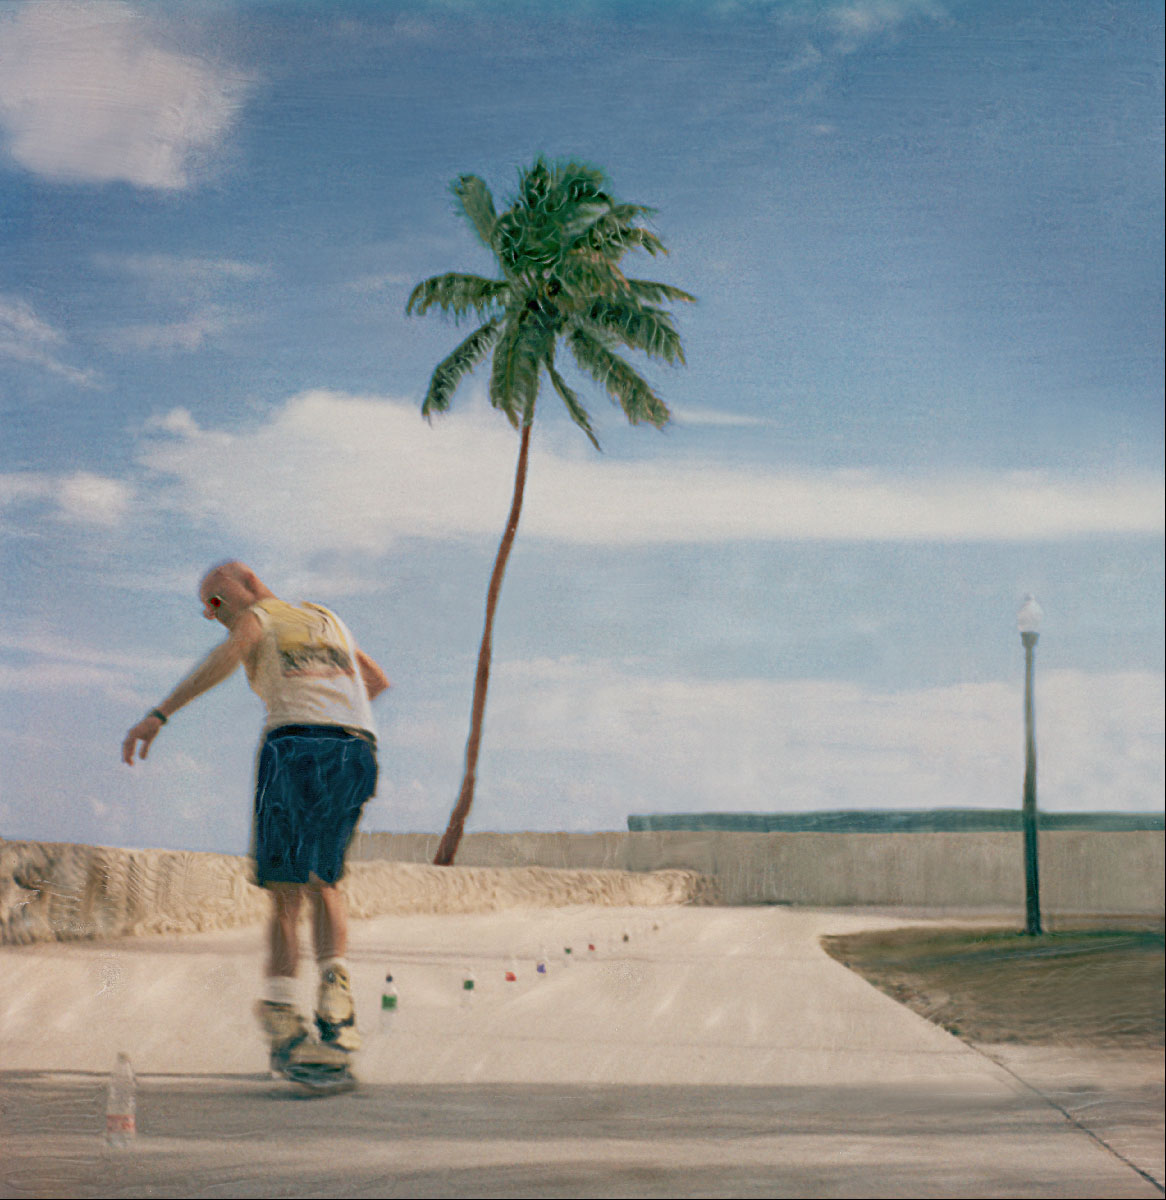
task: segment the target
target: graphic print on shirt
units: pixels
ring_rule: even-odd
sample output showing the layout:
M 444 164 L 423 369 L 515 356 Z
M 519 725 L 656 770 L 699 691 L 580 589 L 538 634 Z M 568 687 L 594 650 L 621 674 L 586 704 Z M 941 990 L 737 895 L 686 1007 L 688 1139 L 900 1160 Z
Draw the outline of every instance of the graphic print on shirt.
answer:
M 312 603 L 299 606 L 283 605 L 274 626 L 281 672 L 284 677 L 309 678 L 331 678 L 342 675 L 351 677 L 355 675 L 355 668 L 341 632 L 329 611 Z

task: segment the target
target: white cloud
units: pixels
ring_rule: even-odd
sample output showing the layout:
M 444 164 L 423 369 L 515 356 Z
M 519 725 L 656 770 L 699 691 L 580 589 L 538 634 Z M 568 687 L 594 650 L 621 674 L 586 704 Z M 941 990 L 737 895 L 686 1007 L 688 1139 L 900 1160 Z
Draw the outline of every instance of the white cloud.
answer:
M 122 671 L 169 675 L 189 667 L 189 662 L 181 657 L 155 653 L 137 654 L 112 650 L 105 646 L 91 646 L 74 640 L 37 625 L 24 623 L 9 631 L 0 632 L 0 651 L 16 652 L 33 658 L 39 663 L 52 663 L 71 668 L 115 668 Z
M 144 706 L 163 683 L 186 674 L 191 665 L 190 661 L 173 655 L 154 653 L 144 654 L 115 651 L 103 646 L 90 646 L 31 623 L 18 623 L 8 631 L 0 633 L 0 692 L 30 694 L 63 693 L 72 704 L 80 693 L 96 693 L 119 705 Z M 154 691 L 142 690 L 143 677 L 149 682 Z
M 345 285 L 347 289 L 362 294 L 372 294 L 390 287 L 402 287 L 411 285 L 414 281 L 411 277 L 402 273 L 390 272 L 367 274 L 350 281 Z
M 814 40 L 802 44 L 795 58 L 786 66 L 785 70 L 801 70 L 819 67 L 829 56 L 853 54 L 879 38 L 893 35 L 911 22 L 919 19 L 940 20 L 946 16 L 946 10 L 934 0 L 831 0 L 825 3 L 812 0 L 808 3 L 783 3 L 772 8 L 773 18 L 783 25 L 809 34 Z
M 259 426 L 241 434 L 199 429 L 186 412 L 169 415 L 169 436 L 150 440 L 141 453 L 143 463 L 162 478 L 171 502 L 225 529 L 291 553 L 331 549 L 381 553 L 400 538 L 495 534 L 505 516 L 516 439 L 507 434 L 508 425 L 467 414 L 467 420 L 442 422 L 432 429 L 421 419 L 417 405 L 343 396 L 327 392 L 308 392 L 291 400 Z
M 217 284 L 227 282 L 252 282 L 265 277 L 270 273 L 266 266 L 238 260 L 200 256 L 181 256 L 162 254 L 131 254 L 121 255 L 101 254 L 95 257 L 99 265 L 119 270 L 150 282 L 175 287 L 187 288 L 206 283 Z
M 191 438 L 197 437 L 200 431 L 195 419 L 188 409 L 182 408 L 175 408 L 164 414 L 158 415 L 149 419 L 146 428 Z
M 33 503 L 49 502 L 55 518 L 84 525 L 110 527 L 121 524 L 128 515 L 134 494 L 132 487 L 120 480 L 83 471 L 66 474 L 56 474 L 32 472 L 14 473 L 0 476 L 0 509 Z
M 120 481 L 86 472 L 77 472 L 60 479 L 56 497 L 61 515 L 82 523 L 112 526 L 119 524 L 125 518 L 132 496 L 131 490 Z
M 856 43 L 889 32 L 905 22 L 920 16 L 935 17 L 943 13 L 940 6 L 928 0 L 850 0 L 844 3 L 825 6 L 822 15 L 823 22 L 842 37 Z
M 123 349 L 152 352 L 196 351 L 209 339 L 229 328 L 230 323 L 223 309 L 214 307 L 177 320 L 166 322 L 147 322 L 126 325 L 109 334 L 111 344 Z
M 748 427 L 765 426 L 771 422 L 763 418 L 716 409 L 686 406 L 682 407 L 672 406 L 670 410 L 674 422 L 681 426 L 736 427 Z
M 0 295 L 0 356 L 46 370 L 80 386 L 94 386 L 98 380 L 95 372 L 76 368 L 61 360 L 56 351 L 65 345 L 65 335 L 38 316 L 31 306 L 20 297 Z
M 40 692 L 97 690 L 120 703 L 139 703 L 142 697 L 134 688 L 132 679 L 127 672 L 103 666 L 58 662 L 36 662 L 15 665 L 0 663 L 0 691 Z
M 152 423 L 168 435 L 148 437 L 139 456 L 164 492 L 162 501 L 239 538 L 258 541 L 291 559 L 326 550 L 380 553 L 406 538 L 498 537 L 508 506 L 518 440 L 502 418 L 474 407 L 426 426 L 413 403 L 316 391 L 294 397 L 254 428 L 236 433 L 202 429 L 180 409 Z M 1053 540 L 1093 533 L 1157 533 L 1163 529 L 1162 479 L 1064 479 L 1038 473 L 929 478 L 873 471 L 769 472 L 712 462 L 632 463 L 579 454 L 576 446 L 560 453 L 536 431 L 520 535 L 564 543 L 617 545 L 718 543 L 736 540 L 936 541 L 940 542 Z
M 581 761 L 593 793 L 612 809 L 608 823 L 631 811 L 783 811 L 836 808 L 968 806 L 1008 808 L 1019 803 L 1023 770 L 1022 704 L 1019 683 L 981 683 L 887 693 L 840 681 L 710 680 L 643 677 L 610 662 L 563 660 L 495 665 L 485 745 L 495 772 L 529 772 L 532 746 L 559 779 L 579 774 Z M 1153 672 L 1090 674 L 1074 671 L 1039 672 L 1036 692 L 1040 804 L 1050 810 L 1154 810 L 1162 808 L 1164 676 Z M 433 728 L 404 724 L 398 736 L 426 741 L 440 736 Z M 504 794 L 512 782 L 494 780 L 490 790 Z M 566 756 L 574 770 L 564 772 L 560 756 Z
M 173 190 L 188 186 L 199 163 L 218 148 L 234 120 L 249 84 L 243 77 L 205 59 L 166 48 L 153 12 L 110 0 L 82 3 L 59 0 L 39 0 L 9 9 L 0 19 L 0 127 L 12 158 L 25 169 L 49 179 L 68 182 L 127 182 L 140 187 Z

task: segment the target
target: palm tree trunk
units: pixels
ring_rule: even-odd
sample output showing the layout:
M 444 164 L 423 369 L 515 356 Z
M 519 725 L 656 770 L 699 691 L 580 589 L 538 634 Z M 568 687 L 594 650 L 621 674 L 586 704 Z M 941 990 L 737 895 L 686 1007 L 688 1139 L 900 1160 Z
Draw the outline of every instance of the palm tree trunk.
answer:
M 487 594 L 485 624 L 479 652 L 470 726 L 466 747 L 464 774 L 459 795 L 434 859 L 434 865 L 452 865 L 473 800 L 492 654 L 492 633 L 496 607 L 507 562 L 518 526 L 526 477 L 531 425 L 528 419 L 523 425 L 511 507 L 507 523 L 497 554 Z

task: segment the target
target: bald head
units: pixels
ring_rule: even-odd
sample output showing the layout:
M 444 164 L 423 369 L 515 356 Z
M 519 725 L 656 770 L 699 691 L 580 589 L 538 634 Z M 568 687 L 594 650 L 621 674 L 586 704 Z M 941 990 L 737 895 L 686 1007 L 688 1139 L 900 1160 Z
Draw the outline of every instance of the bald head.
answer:
M 256 602 L 274 595 L 258 578 L 252 569 L 242 562 L 234 560 L 216 565 L 207 572 L 199 585 L 199 597 L 204 607 L 204 618 L 211 620 L 217 620 L 228 628 L 232 627 L 236 619 Z

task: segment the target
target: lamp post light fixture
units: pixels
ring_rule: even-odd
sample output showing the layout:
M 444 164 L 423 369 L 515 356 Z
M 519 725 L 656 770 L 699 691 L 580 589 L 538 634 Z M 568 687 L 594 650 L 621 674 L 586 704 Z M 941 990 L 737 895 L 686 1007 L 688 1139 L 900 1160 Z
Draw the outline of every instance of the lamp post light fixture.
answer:
M 1026 934 L 1036 936 L 1042 934 L 1039 893 L 1036 804 L 1036 760 L 1033 693 L 1034 650 L 1039 637 L 1039 627 L 1044 613 L 1032 594 L 1027 594 L 1017 616 L 1017 625 L 1025 651 L 1025 769 L 1022 814 L 1024 845 L 1026 907 Z

